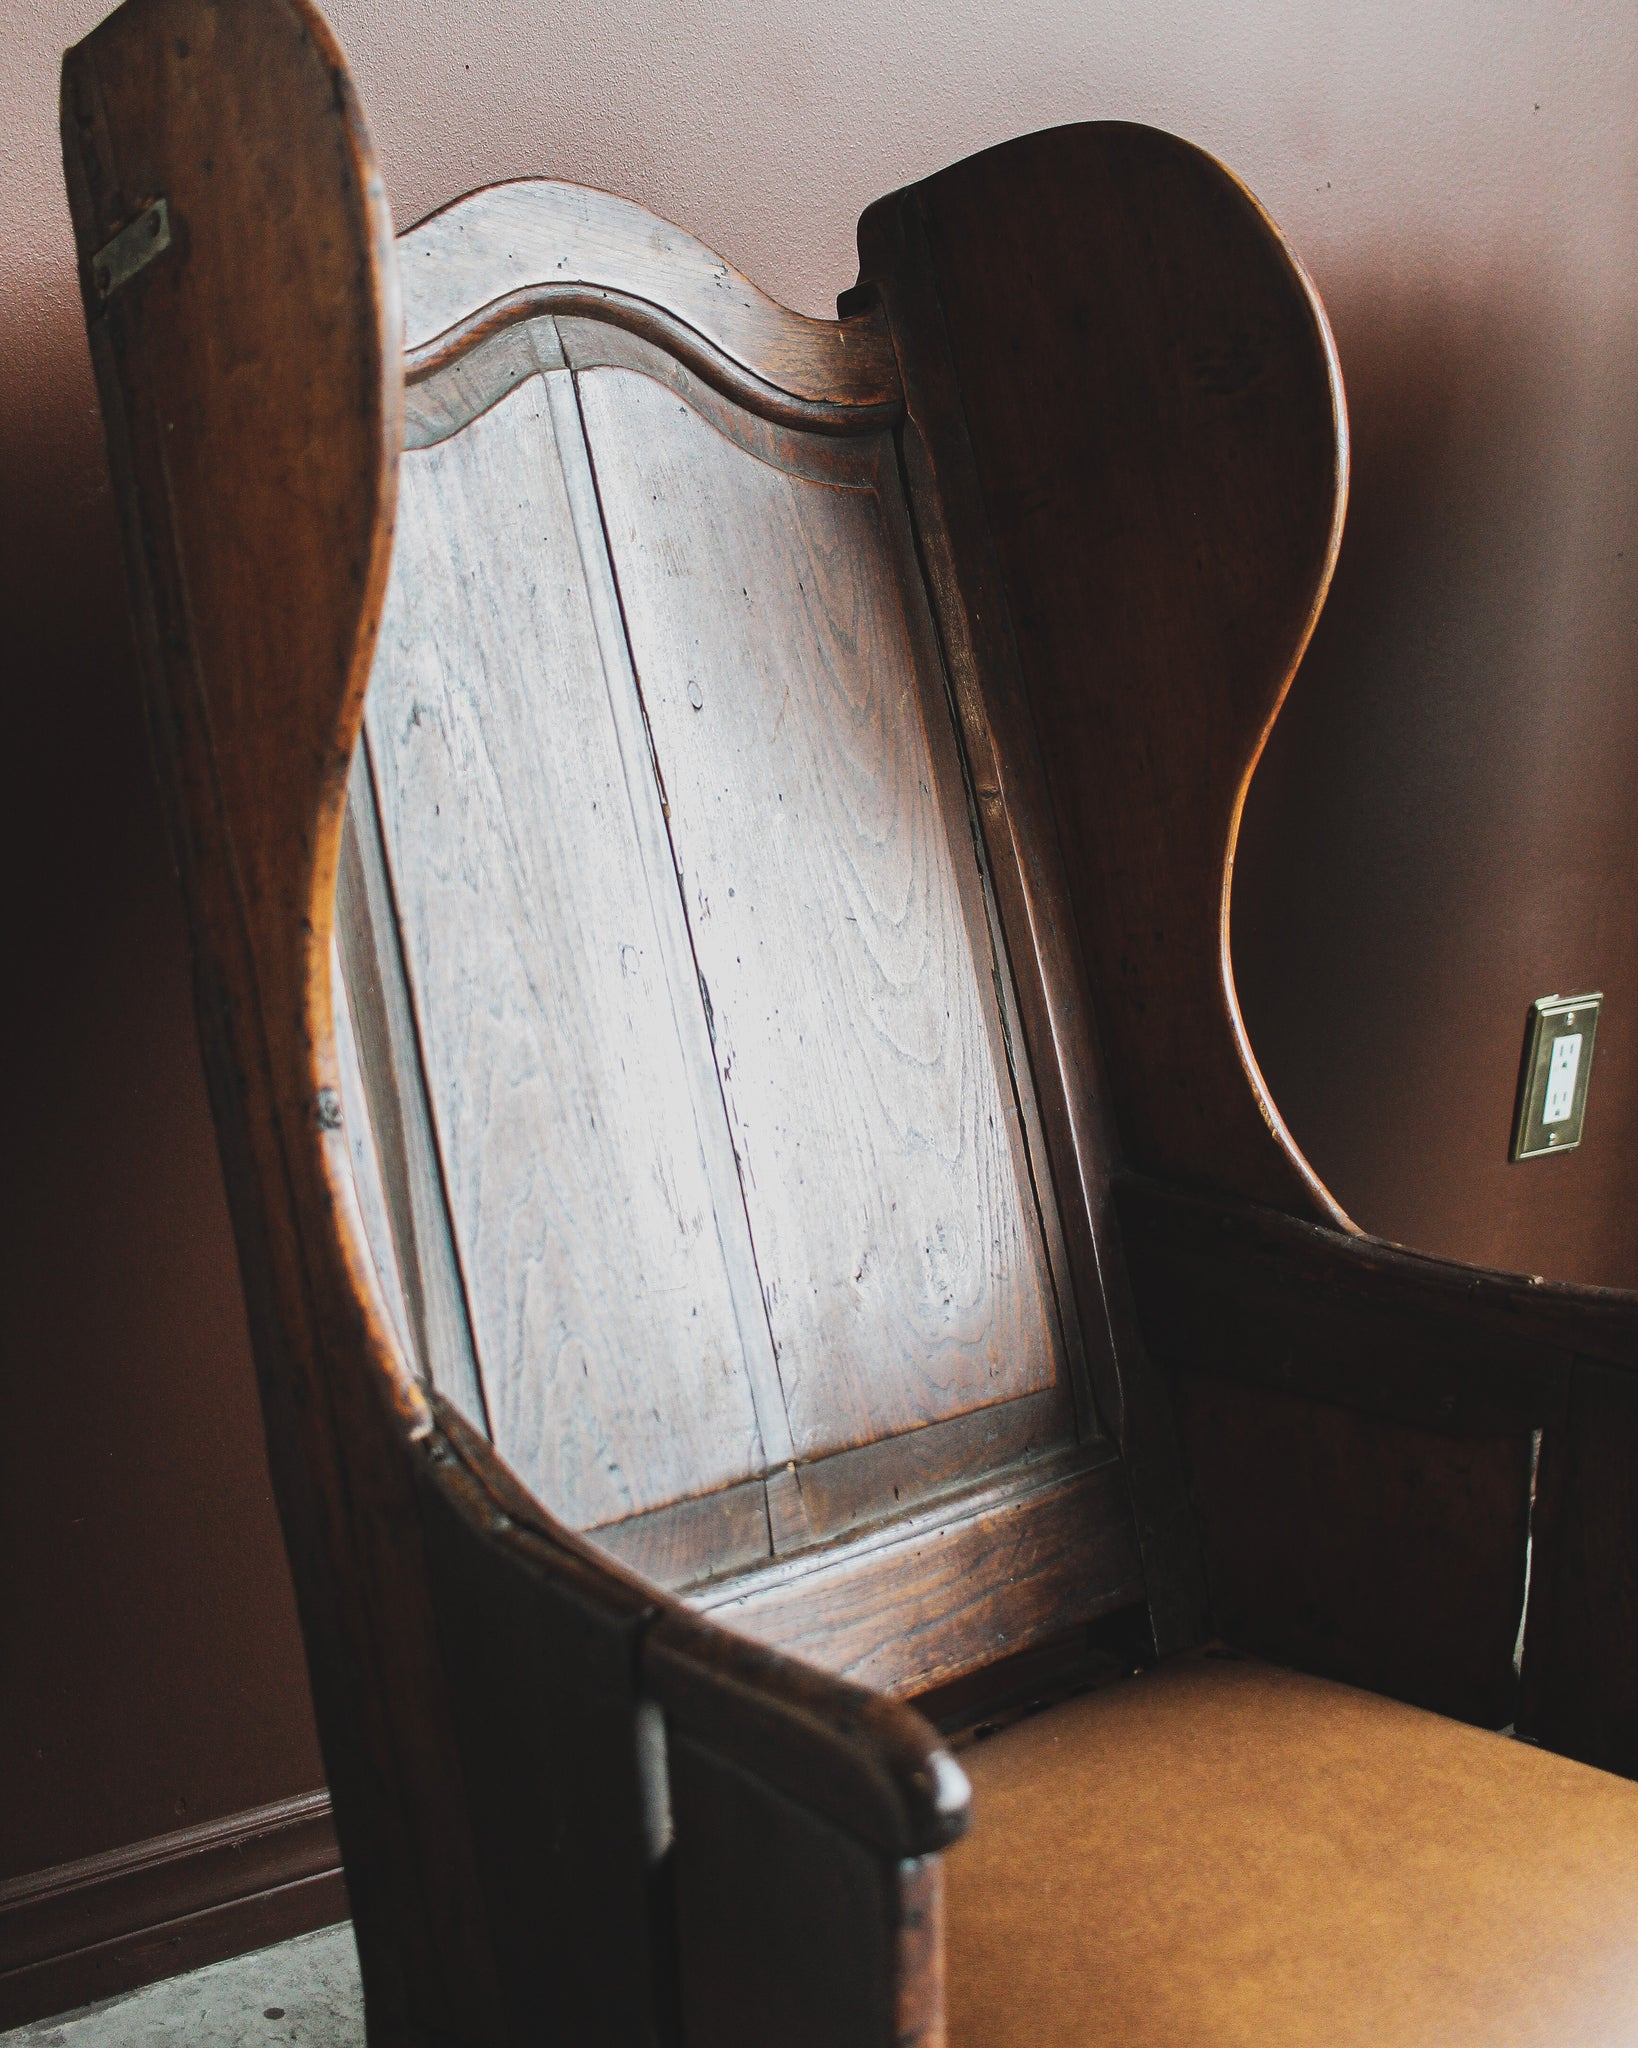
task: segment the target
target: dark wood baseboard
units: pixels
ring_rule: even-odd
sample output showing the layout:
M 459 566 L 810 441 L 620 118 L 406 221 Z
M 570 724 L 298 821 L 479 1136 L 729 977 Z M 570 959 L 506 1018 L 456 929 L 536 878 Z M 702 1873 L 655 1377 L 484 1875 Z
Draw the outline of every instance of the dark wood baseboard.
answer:
M 0 2030 L 52 2015 L 347 1918 L 348 1905 L 328 1795 L 316 1791 L 0 1884 Z

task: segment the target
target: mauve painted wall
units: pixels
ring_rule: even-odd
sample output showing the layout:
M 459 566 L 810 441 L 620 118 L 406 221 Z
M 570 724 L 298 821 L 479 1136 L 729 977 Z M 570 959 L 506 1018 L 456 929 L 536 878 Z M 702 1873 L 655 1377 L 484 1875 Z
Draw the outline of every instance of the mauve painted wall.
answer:
M 1250 800 L 1235 908 L 1244 1008 L 1274 1091 L 1319 1170 L 1365 1226 L 1429 1248 L 1577 1278 L 1638 1283 L 1631 1198 L 1638 1101 L 1632 780 L 1638 749 L 1634 382 L 1638 353 L 1638 13 L 1628 0 L 1552 7 L 1512 0 L 1289 5 L 971 4 L 485 0 L 470 6 L 345 1 L 336 8 L 401 224 L 481 181 L 542 171 L 618 189 L 682 222 L 791 304 L 820 313 L 852 276 L 852 222 L 874 195 L 1010 133 L 1073 118 L 1120 115 L 1173 127 L 1231 162 L 1286 227 L 1330 303 L 1354 405 L 1357 495 L 1335 598 Z M 11 867 L 4 1155 L 11 1176 L 0 1273 L 7 1408 L 0 1504 L 7 1614 L 0 1698 L 0 1878 L 304 1789 L 319 1780 L 299 1644 L 266 1478 L 233 1259 L 193 1039 L 180 912 L 148 779 L 96 407 L 74 291 L 55 135 L 57 54 L 104 11 L 97 0 L 6 0 L 0 16 L 0 545 Z M 1591 985 L 1608 991 L 1585 1147 L 1577 1157 L 1509 1170 L 1504 1153 L 1524 1008 L 1534 994 Z

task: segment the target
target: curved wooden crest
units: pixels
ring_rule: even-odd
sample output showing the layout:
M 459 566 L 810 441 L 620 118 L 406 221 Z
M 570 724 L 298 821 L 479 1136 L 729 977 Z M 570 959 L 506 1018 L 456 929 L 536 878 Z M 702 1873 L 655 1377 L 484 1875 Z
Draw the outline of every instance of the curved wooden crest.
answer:
M 879 311 L 837 322 L 809 319 L 776 303 L 693 237 L 628 201 L 600 191 L 543 180 L 524 180 L 471 193 L 406 232 L 400 247 L 410 379 L 418 382 L 507 324 L 540 313 L 603 318 L 671 349 L 690 367 L 747 405 L 820 430 L 830 421 L 850 432 L 889 421 L 898 407 L 899 381 L 892 345 Z

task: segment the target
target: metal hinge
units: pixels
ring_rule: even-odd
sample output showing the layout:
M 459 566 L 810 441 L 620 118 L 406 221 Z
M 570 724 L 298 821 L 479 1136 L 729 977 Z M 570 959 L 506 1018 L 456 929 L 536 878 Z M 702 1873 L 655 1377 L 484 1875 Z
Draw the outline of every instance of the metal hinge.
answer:
M 152 261 L 172 245 L 167 202 L 162 196 L 147 207 L 103 246 L 92 258 L 92 279 L 99 297 L 105 301 Z

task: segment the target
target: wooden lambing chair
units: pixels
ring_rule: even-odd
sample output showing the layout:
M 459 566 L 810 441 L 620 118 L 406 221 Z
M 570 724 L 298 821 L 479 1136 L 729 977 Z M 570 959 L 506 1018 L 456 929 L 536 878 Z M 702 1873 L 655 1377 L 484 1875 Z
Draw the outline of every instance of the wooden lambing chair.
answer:
M 1319 300 L 1269 219 L 1209 156 L 1137 126 L 1076 126 L 1003 145 L 877 204 L 860 225 L 861 277 L 832 324 L 786 312 L 683 233 L 609 196 L 535 181 L 473 193 L 396 241 L 339 50 L 306 0 L 131 0 L 65 61 L 64 150 L 160 774 L 195 942 L 199 1018 L 375 2042 L 793 2044 L 1470 2044 L 1638 2042 L 1638 1788 L 1463 1719 L 1631 1766 L 1620 1569 L 1599 1571 L 1638 1330 L 1630 1301 L 1472 1273 L 1361 1239 L 1302 1160 L 1265 1091 L 1237 1015 L 1227 951 L 1228 880 L 1243 792 L 1327 587 L 1346 491 L 1343 391 Z

